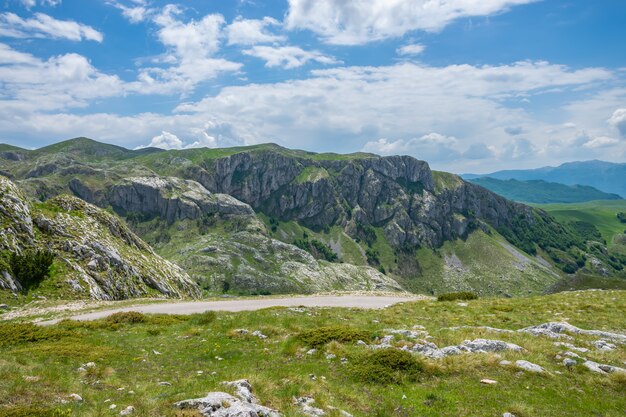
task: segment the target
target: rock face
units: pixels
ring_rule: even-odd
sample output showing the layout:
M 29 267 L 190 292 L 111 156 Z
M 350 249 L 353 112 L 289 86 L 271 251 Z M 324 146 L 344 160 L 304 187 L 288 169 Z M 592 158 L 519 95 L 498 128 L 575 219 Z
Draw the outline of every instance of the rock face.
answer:
M 229 149 L 202 149 L 171 152 L 154 150 L 130 151 L 81 138 L 34 151 L 18 150 L 19 158 L 2 158 L 2 172 L 10 173 L 29 196 L 44 199 L 69 192 L 99 207 L 111 208 L 128 219 L 135 232 L 155 246 L 158 252 L 177 262 L 205 288 L 220 291 L 228 287 L 238 291 L 301 292 L 349 289 L 407 289 L 433 292 L 468 290 L 491 294 L 536 292 L 544 289 L 561 277 L 549 265 L 540 265 L 514 249 L 504 254 L 492 251 L 495 239 L 479 241 L 502 261 L 485 274 L 482 269 L 483 258 L 472 264 L 465 259 L 438 253 L 423 263 L 417 252 L 420 248 L 437 250 L 447 241 L 470 238 L 473 231 L 499 239 L 493 228 L 521 250 L 534 249 L 532 238 L 545 225 L 554 227 L 549 234 L 561 249 L 571 247 L 558 225 L 543 212 L 509 201 L 453 175 L 431 171 L 427 163 L 408 156 L 381 157 L 369 154 L 342 155 L 309 153 L 268 145 Z M 311 261 L 307 254 L 279 242 L 295 243 L 311 231 L 318 242 L 326 245 L 346 264 Z M 333 260 L 314 248 L 312 238 L 307 248 L 318 257 Z M 164 231 L 163 239 L 155 238 L 155 229 Z M 439 263 L 445 263 L 444 272 L 439 272 Z M 203 221 L 205 225 L 196 227 L 190 224 Z M 151 223 L 142 229 L 140 223 Z
M 151 216 L 159 216 L 169 223 L 184 219 L 197 219 L 205 214 L 219 214 L 229 216 L 254 216 L 254 212 L 250 206 L 226 194 L 214 194 L 210 192 L 197 182 L 173 177 L 164 178 L 158 177 L 132 177 L 124 180 L 110 188 L 108 192 L 107 202 L 115 209 L 123 213 L 139 213 Z
M 75 197 L 60 196 L 32 208 L 13 183 L 4 177 L 0 177 L 0 221 L 4 226 L 0 236 L 0 249 L 19 253 L 26 249 L 50 249 L 65 272 L 59 285 L 67 287 L 67 292 L 77 297 L 88 296 L 95 299 L 119 299 L 160 294 L 172 297 L 195 296 L 199 294 L 198 288 L 181 268 L 155 254 L 152 248 L 131 232 L 125 224 L 115 216 L 104 211 Z M 11 279 L 7 265 L 0 264 L 2 275 L 0 286 L 14 290 L 18 289 L 19 283 Z

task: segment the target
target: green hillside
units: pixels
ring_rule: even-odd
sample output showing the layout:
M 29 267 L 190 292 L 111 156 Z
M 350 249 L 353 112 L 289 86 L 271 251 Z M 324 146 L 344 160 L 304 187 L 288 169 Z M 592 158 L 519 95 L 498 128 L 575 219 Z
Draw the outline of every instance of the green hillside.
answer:
M 621 238 L 619 236 L 624 234 L 626 229 L 626 225 L 617 219 L 617 212 L 626 212 L 626 200 L 618 200 L 614 201 L 592 201 L 574 204 L 553 204 L 537 205 L 535 206 L 548 212 L 561 221 L 569 222 L 574 221 L 582 221 L 591 223 L 596 226 L 608 244 L 614 243 Z
M 481 186 L 504 197 L 515 201 L 544 204 L 553 203 L 574 203 L 597 200 L 621 200 L 620 196 L 616 194 L 606 193 L 599 190 L 591 186 L 581 185 L 568 185 L 540 180 L 535 180 L 521 181 L 513 179 L 503 180 L 487 177 L 467 180 L 473 183 Z

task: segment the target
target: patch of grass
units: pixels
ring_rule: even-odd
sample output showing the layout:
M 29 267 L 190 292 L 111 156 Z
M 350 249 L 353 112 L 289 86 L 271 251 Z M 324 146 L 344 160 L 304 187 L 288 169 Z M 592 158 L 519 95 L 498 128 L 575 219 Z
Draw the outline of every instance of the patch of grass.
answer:
M 461 291 L 463 292 L 458 292 L 446 293 L 439 295 L 437 298 L 438 301 L 445 301 L 466 300 L 473 300 L 478 299 L 478 295 L 476 293 L 467 291 Z
M 390 348 L 371 351 L 354 358 L 349 368 L 352 377 L 359 382 L 387 384 L 395 384 L 403 382 L 412 382 L 417 380 L 423 373 L 424 367 L 421 361 L 414 355 L 406 351 Z
M 72 358 L 74 359 L 79 358 L 86 361 L 106 357 L 116 353 L 115 349 L 104 346 L 100 346 L 90 343 L 83 342 L 78 340 L 62 340 L 62 341 L 39 343 L 13 350 L 12 353 L 23 355 L 35 355 L 46 358 L 57 357 Z
M 299 333 L 296 338 L 308 347 L 321 347 L 330 342 L 335 341 L 345 343 L 355 342 L 359 340 L 367 341 L 371 339 L 371 335 L 365 331 L 349 327 L 341 326 L 326 326 Z
M 0 347 L 25 343 L 29 343 L 43 341 L 55 340 L 74 335 L 72 332 L 54 327 L 45 327 L 37 326 L 31 323 L 0 323 Z
M 58 407 L 54 408 L 50 408 L 43 405 L 39 406 L 33 405 L 29 405 L 25 406 L 20 406 L 4 408 L 0 406 L 0 414 L 4 417 L 71 417 L 73 414 L 70 408 L 64 408 Z
M 212 323 L 216 320 L 218 314 L 214 311 L 207 311 L 205 312 L 193 315 L 190 319 L 190 323 L 197 325 L 204 326 L 208 325 Z

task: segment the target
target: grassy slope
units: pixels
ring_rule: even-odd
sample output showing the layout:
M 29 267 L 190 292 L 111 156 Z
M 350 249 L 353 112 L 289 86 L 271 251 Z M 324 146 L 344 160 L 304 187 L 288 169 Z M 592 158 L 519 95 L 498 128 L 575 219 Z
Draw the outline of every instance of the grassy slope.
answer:
M 230 391 L 219 382 L 245 378 L 250 380 L 261 403 L 282 410 L 287 417 L 300 415 L 291 400 L 295 396 L 311 395 L 320 407 L 336 406 L 357 416 L 498 416 L 507 411 L 522 417 L 539 416 L 621 416 L 626 405 L 626 378 L 622 375 L 598 375 L 579 365 L 568 371 L 555 356 L 564 348 L 555 346 L 552 339 L 524 334 L 503 334 L 474 329 L 448 330 L 449 326 L 478 325 L 514 329 L 550 321 L 566 320 L 582 328 L 625 332 L 623 317 L 626 312 L 626 292 L 565 293 L 544 297 L 476 300 L 463 307 L 454 302 L 419 301 L 376 311 L 340 309 L 310 309 L 300 312 L 279 308 L 243 313 L 219 313 L 215 322 L 203 322 L 198 318 L 171 320 L 154 318 L 145 323 L 111 328 L 103 322 L 78 326 L 55 326 L 46 331 L 69 330 L 55 340 L 8 344 L 0 340 L 0 415 L 32 416 L 34 408 L 59 410 L 69 415 L 91 416 L 112 415 L 129 405 L 137 407 L 136 415 L 190 416 L 198 414 L 179 414 L 170 406 L 175 401 L 202 396 L 211 391 Z M 469 354 L 438 360 L 424 360 L 425 370 L 417 382 L 394 384 L 363 383 L 354 378 L 349 369 L 367 350 L 352 343 L 331 343 L 312 356 L 304 354 L 308 348 L 292 338 L 297 332 L 325 325 L 351 326 L 379 336 L 388 328 L 410 328 L 418 323 L 434 337 L 430 341 L 442 346 L 480 337 L 510 341 L 526 348 L 523 353 Z M 598 362 L 622 366 L 626 358 L 626 345 L 609 352 L 594 350 L 589 342 L 598 338 L 576 335 L 574 345 L 592 348 L 585 356 Z M 499 364 L 502 359 L 511 360 L 524 359 L 545 367 L 550 373 L 546 375 L 525 373 Z M 237 335 L 233 329 L 262 330 L 268 339 Z M 61 405 L 56 401 L 76 392 L 83 397 L 84 402 Z M 76 368 L 89 361 L 96 361 L 97 367 L 86 373 L 79 373 Z M 495 379 L 498 385 L 484 385 L 479 382 L 483 378 Z M 336 353 L 337 359 L 326 360 L 326 353 Z M 338 358 L 347 357 L 350 365 L 342 365 Z M 108 409 L 111 402 L 119 407 L 114 413 Z M 159 381 L 171 382 L 172 386 L 158 386 Z
M 548 212 L 561 221 L 567 221 L 582 220 L 594 224 L 598 229 L 607 243 L 613 242 L 613 237 L 617 234 L 622 234 L 626 229 L 626 224 L 620 223 L 616 216 L 617 212 L 626 212 L 626 200 L 606 201 L 605 200 L 573 204 L 561 204 L 535 205 Z
M 470 182 L 479 185 L 508 199 L 516 201 L 531 203 L 573 203 L 597 200 L 618 200 L 622 198 L 615 194 L 605 193 L 591 186 L 575 185 L 567 185 L 556 183 L 537 180 L 526 181 L 510 180 L 500 180 L 487 177 L 482 178 L 471 179 Z

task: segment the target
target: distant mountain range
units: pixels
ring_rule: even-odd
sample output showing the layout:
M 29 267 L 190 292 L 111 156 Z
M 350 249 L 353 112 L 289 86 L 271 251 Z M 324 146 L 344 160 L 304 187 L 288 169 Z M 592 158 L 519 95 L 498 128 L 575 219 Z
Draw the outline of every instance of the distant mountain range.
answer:
M 593 187 L 585 185 L 567 185 L 539 180 L 520 181 L 513 179 L 505 180 L 501 180 L 488 177 L 482 177 L 468 180 L 508 199 L 521 202 L 545 204 L 550 203 L 575 203 L 598 200 L 621 200 L 620 196 L 616 194 L 608 193 L 603 192 Z
M 485 177 L 501 180 L 508 180 L 513 179 L 521 181 L 535 180 L 539 180 L 570 185 L 586 185 L 594 187 L 604 192 L 617 194 L 622 197 L 626 197 L 626 163 L 612 163 L 603 161 L 593 160 L 591 161 L 585 161 L 565 163 L 557 167 L 545 167 L 536 169 L 524 170 L 509 170 L 499 171 L 488 174 L 465 174 L 461 176 L 467 180 Z

